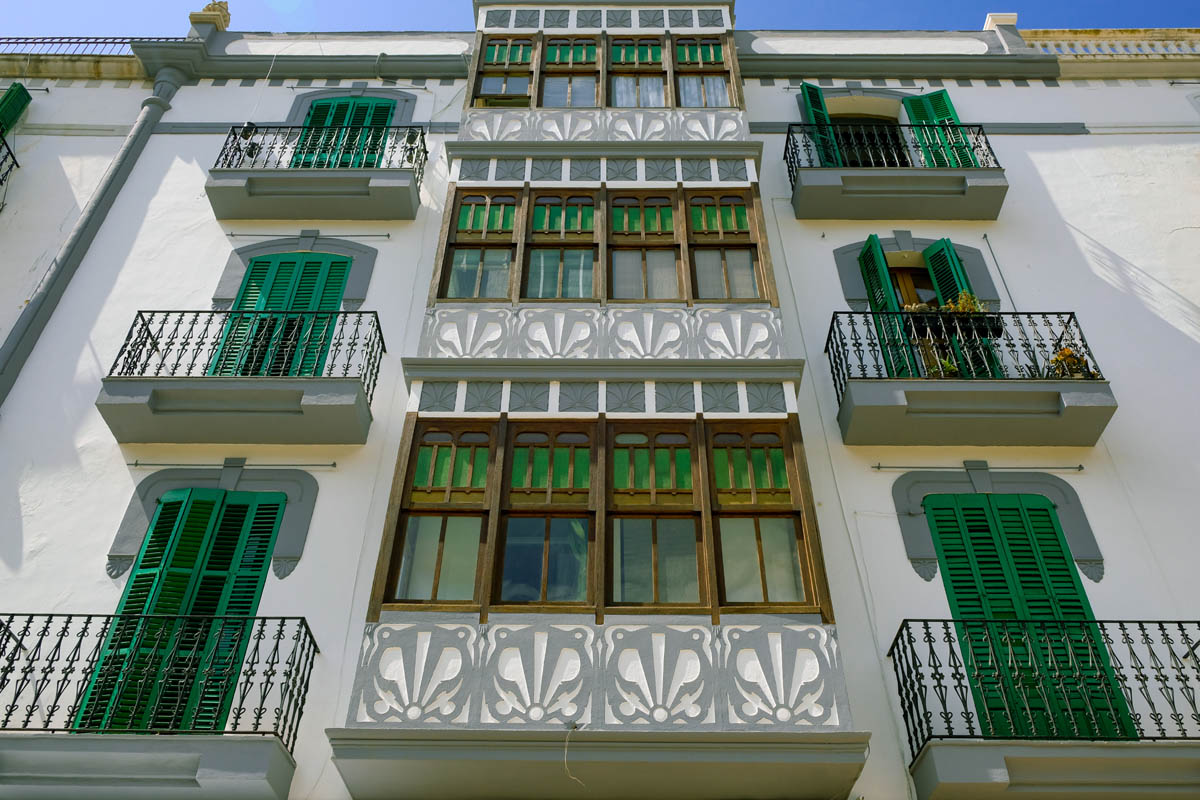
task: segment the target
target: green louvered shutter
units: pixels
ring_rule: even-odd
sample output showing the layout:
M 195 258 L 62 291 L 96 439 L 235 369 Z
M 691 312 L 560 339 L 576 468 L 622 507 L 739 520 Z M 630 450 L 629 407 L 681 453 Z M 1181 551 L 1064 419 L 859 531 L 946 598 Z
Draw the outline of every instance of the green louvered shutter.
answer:
M 875 329 L 879 337 L 878 350 L 887 377 L 908 377 L 916 373 L 912 350 L 902 319 L 894 312 L 900 312 L 900 306 L 894 290 L 883 250 L 878 236 L 872 233 L 866 241 L 858 259 L 872 312 Z M 868 371 L 874 366 L 875 351 L 864 354 Z
M 953 616 L 962 621 L 956 627 L 982 730 L 988 736 L 1058 736 L 1132 736 L 1132 722 L 1110 665 L 1101 634 L 1095 626 L 1068 628 L 1019 624 L 1013 621 L 1092 620 L 1092 614 L 1051 502 L 1038 495 L 928 495 L 924 504 Z
M 923 250 L 923 255 L 937 294 L 938 302 L 942 305 L 955 302 L 962 291 L 971 292 L 971 287 L 964 268 L 949 239 L 941 239 Z
M 378 166 L 382 163 L 384 151 L 386 146 L 387 128 L 391 120 L 395 106 L 395 99 L 367 98 L 355 99 L 348 123 L 353 129 L 347 132 L 348 141 L 344 148 L 339 166 L 357 168 Z
M 0 97 L 0 135 L 6 134 L 11 131 L 31 101 L 31 97 L 25 86 L 18 82 L 13 82 Z
M 295 311 L 330 312 L 296 317 L 297 333 L 297 351 L 289 366 L 287 375 L 318 376 L 322 373 L 327 355 L 336 332 L 337 317 L 349 272 L 351 262 L 350 258 L 328 254 L 312 254 L 304 261 L 289 309 Z
M 821 167 L 834 167 L 842 165 L 839 149 L 821 89 L 817 86 L 806 83 L 801 83 L 801 92 L 807 120 L 811 126 L 811 134 L 819 162 Z
M 297 140 L 291 167 L 323 167 L 330 166 L 331 157 L 338 151 L 339 143 L 344 136 L 344 126 L 347 125 L 352 104 L 352 98 L 339 98 L 335 99 L 314 101 L 311 105 L 305 119 L 304 127 Z
M 933 92 L 906 97 L 903 102 L 923 153 L 925 157 L 925 165 L 929 167 L 977 167 L 978 163 L 968 138 L 963 130 L 948 93 L 944 89 Z
M 959 376 L 966 378 L 997 378 L 1003 375 L 993 344 L 987 335 L 988 331 L 987 319 L 974 316 L 960 316 L 952 314 L 944 317 L 946 333 L 949 337 L 949 346 L 959 370 Z M 962 292 L 972 293 L 972 288 L 964 268 L 950 240 L 942 238 L 922 252 L 940 305 L 954 303 Z

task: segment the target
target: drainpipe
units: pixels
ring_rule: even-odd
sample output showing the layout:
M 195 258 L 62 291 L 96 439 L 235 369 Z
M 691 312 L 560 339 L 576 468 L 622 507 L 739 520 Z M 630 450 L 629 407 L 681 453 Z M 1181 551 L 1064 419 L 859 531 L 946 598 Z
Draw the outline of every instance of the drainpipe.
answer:
M 125 183 L 155 126 L 170 107 L 170 101 L 186 78 L 185 74 L 173 67 L 163 67 L 156 73 L 153 94 L 143 100 L 138 118 L 40 283 L 0 348 L 0 406 L 2 406 L 49 319 L 104 221 L 110 208 Z

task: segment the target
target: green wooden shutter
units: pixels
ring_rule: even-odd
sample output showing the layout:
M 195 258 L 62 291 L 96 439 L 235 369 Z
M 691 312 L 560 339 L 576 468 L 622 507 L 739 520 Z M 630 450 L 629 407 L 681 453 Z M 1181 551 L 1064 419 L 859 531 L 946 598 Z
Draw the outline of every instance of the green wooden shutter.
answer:
M 971 287 L 964 268 L 950 240 L 944 237 L 923 250 L 923 255 L 937 294 L 939 304 L 943 305 L 955 302 L 962 291 L 971 292 Z
M 0 135 L 10 132 L 31 101 L 31 97 L 24 85 L 18 82 L 13 82 L 0 97 Z
M 902 319 L 894 313 L 875 313 L 873 317 L 875 329 L 879 338 L 878 349 L 887 377 L 906 377 L 916 374 L 916 367 L 909 338 Z M 900 305 L 892 284 L 885 256 L 878 236 L 872 233 L 866 241 L 858 259 L 872 312 L 900 312 Z M 875 352 L 869 352 L 864 357 L 869 362 L 875 358 Z M 868 370 L 875 365 L 868 363 Z
M 985 736 L 1125 737 L 1134 735 L 1134 725 L 1111 667 L 1104 640 L 1097 626 L 1040 627 L 1012 621 L 1091 621 L 1092 613 L 1051 501 L 1039 495 L 927 495 L 924 504 L 953 616 L 964 621 L 956 625 L 963 657 Z
M 356 168 L 377 166 L 381 163 L 385 145 L 387 132 L 386 127 L 390 122 L 395 106 L 394 98 L 356 98 L 352 103 L 346 124 L 351 130 L 346 131 L 338 166 Z
M 999 361 L 990 339 L 980 335 L 986 331 L 985 325 L 975 326 L 976 319 L 970 316 L 944 316 L 949 346 L 958 368 L 960 378 L 990 378 L 1003 376 Z M 922 252 L 940 304 L 954 303 L 962 292 L 972 293 L 972 289 L 966 272 L 952 244 L 949 239 L 940 239 Z
M 320 376 L 337 326 L 337 317 L 349 272 L 351 262 L 349 258 L 324 254 L 312 254 L 304 262 L 289 310 L 298 311 L 329 312 L 299 316 L 293 324 L 298 324 L 297 354 L 291 362 L 287 375 Z
M 819 161 L 820 167 L 834 167 L 842 165 L 839 149 L 825 104 L 822 91 L 818 86 L 802 82 L 801 95 L 803 100 L 806 117 L 811 126 L 811 134 Z
M 968 137 L 963 130 L 948 93 L 944 89 L 933 92 L 906 97 L 903 102 L 908 114 L 910 124 L 914 125 L 915 134 L 929 167 L 979 167 Z

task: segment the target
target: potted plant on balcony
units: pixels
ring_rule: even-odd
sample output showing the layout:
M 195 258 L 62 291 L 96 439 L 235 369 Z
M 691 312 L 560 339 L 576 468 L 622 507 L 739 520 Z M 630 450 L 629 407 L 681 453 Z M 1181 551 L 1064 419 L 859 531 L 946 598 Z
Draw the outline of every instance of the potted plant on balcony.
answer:
M 1050 368 L 1051 376 L 1061 378 L 1084 379 L 1094 378 L 1095 374 L 1091 369 L 1086 357 L 1082 356 L 1073 347 L 1065 346 L 1059 349 L 1051 359 Z

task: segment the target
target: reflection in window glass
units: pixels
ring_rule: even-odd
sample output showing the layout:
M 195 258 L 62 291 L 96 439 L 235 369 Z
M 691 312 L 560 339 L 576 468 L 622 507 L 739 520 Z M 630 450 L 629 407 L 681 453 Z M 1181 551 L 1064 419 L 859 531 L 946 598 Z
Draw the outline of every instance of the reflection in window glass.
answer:
M 525 297 L 533 299 L 574 298 L 590 298 L 592 294 L 593 251 L 589 249 L 538 249 L 530 250 L 529 272 L 526 279 Z
M 653 603 L 653 588 L 652 578 L 653 566 L 652 519 L 627 518 L 614 519 L 612 576 L 613 580 L 613 601 L 619 603 Z
M 397 600 L 434 600 L 442 602 L 464 602 L 473 600 L 481 526 L 480 518 L 473 516 L 411 516 L 406 526 L 400 569 L 395 596 Z
M 645 299 L 645 291 L 642 280 L 642 250 L 614 250 L 613 255 L 613 283 L 611 291 L 612 297 L 618 299 Z
M 543 82 L 543 107 L 567 107 L 568 99 L 569 77 L 544 77 Z
M 452 254 L 450 274 L 446 292 L 446 298 L 502 298 L 508 295 L 508 273 L 510 252 L 506 249 L 494 249 L 456 248 Z
M 503 557 L 503 565 L 500 601 L 505 603 L 546 602 L 585 602 L 587 582 L 588 521 L 583 518 L 510 517 L 507 521 Z
M 784 518 L 759 518 L 759 523 L 767 589 L 767 595 L 772 602 L 801 602 L 804 598 L 803 582 L 797 550 L 794 524 L 793 520 Z
M 722 74 L 717 76 L 704 76 L 704 87 L 706 99 L 706 105 L 709 107 L 726 107 L 730 105 L 726 80 Z
M 754 520 L 749 518 L 725 518 L 720 520 L 720 537 L 722 572 L 724 580 L 724 601 L 730 603 L 763 602 L 763 597 L 758 558 Z
M 695 521 L 690 518 L 615 518 L 613 531 L 612 598 L 615 603 L 699 603 L 699 587 Z
M 794 603 L 803 602 L 805 594 L 794 519 L 781 517 L 742 518 L 724 517 L 718 520 L 720 552 L 724 590 L 723 603 Z
M 696 280 L 696 297 L 707 299 L 721 299 L 727 296 L 724 284 L 720 250 L 694 250 L 691 254 Z
M 635 107 L 652 108 L 665 106 L 664 81 L 663 76 L 614 76 L 611 80 L 611 92 L 610 105 L 617 107 Z
M 681 76 L 678 81 L 679 85 L 679 105 L 683 107 L 703 107 L 704 103 L 702 91 L 702 84 L 700 76 Z
M 679 297 L 679 289 L 675 255 L 675 250 L 651 250 L 646 252 L 647 280 L 647 297 L 655 299 L 670 299 Z

